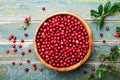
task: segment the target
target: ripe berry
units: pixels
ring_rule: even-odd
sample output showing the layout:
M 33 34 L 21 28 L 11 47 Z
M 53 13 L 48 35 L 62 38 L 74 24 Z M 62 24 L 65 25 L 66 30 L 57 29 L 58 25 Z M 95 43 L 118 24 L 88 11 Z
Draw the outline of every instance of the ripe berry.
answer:
M 21 52 L 21 56 L 22 54 L 24 57 L 25 53 L 26 52 Z
M 22 62 L 17 63 L 20 65 L 22 65 Z
M 13 60 L 12 65 L 15 65 L 15 62 Z
M 106 43 L 106 40 L 103 40 L 103 43 Z
M 82 71 L 84 72 L 82 73 L 87 74 L 87 71 L 85 70 Z
M 30 63 L 30 60 L 26 60 L 27 63 Z
M 16 48 L 15 48 L 13 48 L 13 52 L 15 52 L 16 54 L 17 50 Z
M 20 48 L 22 48 L 22 45 L 20 44 L 17 46 Z
M 28 49 L 29 54 L 31 51 L 31 49 Z
M 100 33 L 100 37 L 103 37 L 103 33 Z
M 24 33 L 24 36 L 27 37 L 29 35 L 26 33 Z
M 106 27 L 106 31 L 110 30 L 109 29 L 109 27 Z
M 111 48 L 111 51 L 114 51 L 114 48 Z
M 24 39 L 21 39 L 21 43 L 24 43 Z
M 45 11 L 45 7 L 42 7 L 42 10 Z
M 14 44 L 12 44 L 12 48 L 16 48 L 16 45 Z
M 9 52 L 8 48 L 5 52 L 8 53 L 9 53 Z
M 39 68 L 39 71 L 42 72 L 44 70 L 41 68 Z
M 95 67 L 93 67 L 92 66 L 91 71 L 94 71 L 95 69 Z
M 115 32 L 114 35 L 116 37 L 120 37 L 119 33 L 117 32 Z
M 25 71 L 28 72 L 29 70 L 29 68 L 25 68 Z

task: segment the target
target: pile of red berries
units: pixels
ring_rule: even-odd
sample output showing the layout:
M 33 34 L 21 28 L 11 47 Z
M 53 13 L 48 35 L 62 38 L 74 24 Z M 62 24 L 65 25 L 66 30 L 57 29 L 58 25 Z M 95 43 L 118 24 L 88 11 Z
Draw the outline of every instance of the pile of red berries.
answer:
M 68 67 L 73 65 L 81 61 L 86 55 L 89 48 L 89 44 L 88 40 L 89 40 L 88 34 L 83 23 L 81 23 L 79 19 L 71 15 L 63 14 L 59 14 L 61 15 L 56 15 L 47 19 L 48 20 L 44 21 L 42 25 L 39 29 L 37 33 L 36 39 L 36 43 L 38 52 L 43 59 L 49 64 L 55 67 Z

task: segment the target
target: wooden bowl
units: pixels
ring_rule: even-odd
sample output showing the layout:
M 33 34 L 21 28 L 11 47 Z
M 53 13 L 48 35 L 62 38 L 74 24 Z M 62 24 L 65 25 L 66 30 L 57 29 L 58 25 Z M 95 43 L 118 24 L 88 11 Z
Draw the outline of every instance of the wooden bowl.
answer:
M 86 62 L 86 61 L 90 55 L 91 54 L 92 44 L 92 33 L 88 25 L 81 17 L 76 15 L 72 13 L 66 12 L 57 12 L 59 13 L 55 13 L 49 16 L 40 22 L 40 23 L 35 32 L 33 42 L 34 40 L 33 44 L 34 42 L 34 49 L 37 56 L 40 61 L 47 67 L 53 70 L 64 72 L 73 70 L 79 67 Z M 81 60 L 79 60 L 81 61 L 71 66 L 67 67 L 60 68 L 56 67 L 53 66 L 47 63 L 46 62 L 40 55 L 37 50 L 36 39 L 37 33 L 43 22 L 49 18 L 55 16 L 55 15 L 59 15 L 60 14 L 65 14 L 73 16 L 80 20 L 80 21 L 84 26 L 84 27 L 88 33 L 89 41 L 88 39 L 89 44 L 89 48 L 87 53 L 85 57 Z

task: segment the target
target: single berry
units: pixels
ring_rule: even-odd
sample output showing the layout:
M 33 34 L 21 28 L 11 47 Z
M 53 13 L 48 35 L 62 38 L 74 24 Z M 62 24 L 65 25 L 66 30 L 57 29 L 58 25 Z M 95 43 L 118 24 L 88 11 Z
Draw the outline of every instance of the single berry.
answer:
M 21 43 L 24 43 L 24 39 L 21 39 Z
M 32 64 L 33 67 L 36 67 L 36 64 Z
M 117 32 L 115 32 L 114 35 L 116 37 L 120 37 L 119 33 Z
M 33 70 L 37 70 L 37 67 L 33 67 Z
M 100 37 L 103 37 L 103 33 L 100 33 Z
M 24 33 L 24 36 L 27 37 L 29 35 L 26 33 Z
M 13 43 L 16 43 L 16 40 L 12 40 Z
M 17 46 L 20 48 L 22 48 L 22 45 L 20 44 Z
M 42 10 L 45 11 L 45 7 L 42 7 Z
M 109 29 L 109 27 L 106 27 L 106 31 L 110 30 Z
M 42 72 L 43 70 L 43 68 L 39 68 L 39 71 Z
M 13 52 L 15 52 L 16 54 L 17 50 L 16 48 L 15 48 L 13 48 Z
M 84 72 L 82 73 L 87 74 L 87 71 L 85 70 L 82 71 Z
M 21 52 L 21 56 L 22 54 L 24 57 L 25 53 L 26 52 Z
M 103 40 L 103 43 L 106 43 L 106 40 Z
M 91 71 L 94 71 L 95 69 L 94 65 L 91 69 Z
M 32 16 L 27 16 L 26 19 L 27 17 L 30 22 L 31 17 Z
M 14 44 L 12 44 L 12 48 L 16 48 L 16 45 Z
M 29 54 L 31 51 L 31 49 L 28 49 Z
M 111 51 L 114 51 L 114 48 L 111 48 Z
M 93 73 L 92 74 L 91 72 L 90 77 L 94 78 L 92 77 L 95 77 Z
M 26 60 L 27 63 L 30 63 L 30 60 Z
M 28 72 L 29 70 L 29 68 L 25 68 L 25 71 Z
M 24 20 L 24 23 L 28 23 L 30 21 L 29 18 L 25 17 L 27 18 L 24 18 L 23 22 Z
M 15 62 L 13 60 L 12 65 L 15 65 Z
M 22 65 L 22 62 L 17 63 L 20 65 Z
M 9 53 L 9 52 L 8 48 L 5 52 L 8 53 Z

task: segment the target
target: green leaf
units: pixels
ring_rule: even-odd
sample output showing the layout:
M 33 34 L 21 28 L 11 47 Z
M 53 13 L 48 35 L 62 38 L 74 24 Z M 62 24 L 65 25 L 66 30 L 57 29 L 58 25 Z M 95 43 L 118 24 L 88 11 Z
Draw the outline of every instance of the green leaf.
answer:
M 105 14 L 106 13 L 110 10 L 111 6 L 111 2 L 109 1 L 105 4 L 104 9 Z
M 98 12 L 94 10 L 91 10 L 91 18 L 94 18 L 92 19 L 99 17 L 100 16 Z
M 98 10 L 99 14 L 102 15 L 103 11 L 103 5 L 99 5 Z
M 109 11 L 110 14 L 114 13 L 117 9 L 117 7 L 116 6 L 112 6 L 110 10 Z
M 100 29 L 102 29 L 103 28 L 105 16 L 103 16 L 102 18 L 101 16 L 100 25 Z
M 120 2 L 117 2 L 113 4 L 115 5 L 113 6 L 120 7 Z

